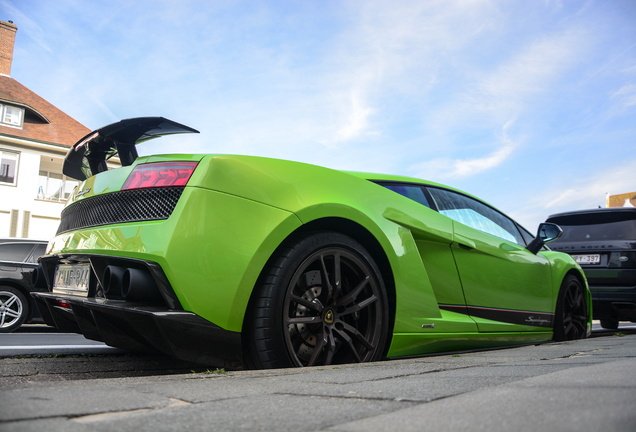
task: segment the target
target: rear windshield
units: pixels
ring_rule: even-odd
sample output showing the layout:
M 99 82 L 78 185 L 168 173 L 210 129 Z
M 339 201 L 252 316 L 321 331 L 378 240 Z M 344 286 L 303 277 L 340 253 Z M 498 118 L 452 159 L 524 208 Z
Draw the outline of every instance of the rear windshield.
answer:
M 33 263 L 37 263 L 38 258 L 46 253 L 46 244 L 38 244 L 35 250 L 29 258 L 28 262 Z
M 620 213 L 600 215 L 598 214 L 593 214 L 559 217 L 550 219 L 549 222 L 556 223 L 563 229 L 564 233 L 555 243 L 563 242 L 582 241 L 600 241 L 623 240 L 636 240 L 636 226 L 635 213 L 628 214 Z

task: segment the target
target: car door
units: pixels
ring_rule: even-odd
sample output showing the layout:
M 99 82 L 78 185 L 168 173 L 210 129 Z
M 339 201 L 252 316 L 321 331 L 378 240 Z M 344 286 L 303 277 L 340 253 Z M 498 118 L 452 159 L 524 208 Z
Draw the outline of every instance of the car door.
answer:
M 453 219 L 454 237 L 451 247 L 457 266 L 466 301 L 467 312 L 476 320 L 480 332 L 515 331 L 534 331 L 552 327 L 553 312 L 550 262 L 542 256 L 533 254 L 525 248 L 525 242 L 515 223 L 503 214 L 468 196 L 440 188 L 428 187 L 429 191 L 439 212 Z
M 36 252 L 43 252 L 47 244 L 40 245 L 33 242 L 5 242 L 0 245 L 0 283 L 5 280 L 11 285 L 18 283 L 24 290 L 31 291 L 33 277 L 32 273 L 38 266 Z
M 449 247 L 450 239 L 448 243 L 433 242 L 414 233 L 414 238 L 437 300 L 442 304 L 465 305 L 464 297 L 453 256 Z M 431 206 L 425 193 L 425 189 L 420 185 L 396 182 L 382 182 L 381 185 L 420 204 L 431 210 Z M 424 221 L 427 215 L 423 212 L 411 212 L 410 215 Z M 449 232 L 451 227 L 449 223 Z

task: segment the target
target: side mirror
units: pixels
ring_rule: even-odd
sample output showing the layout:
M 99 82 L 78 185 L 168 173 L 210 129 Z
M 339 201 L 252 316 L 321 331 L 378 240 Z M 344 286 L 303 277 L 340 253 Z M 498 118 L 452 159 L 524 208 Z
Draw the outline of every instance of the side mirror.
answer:
M 550 223 L 541 223 L 538 229 L 537 235 L 526 248 L 533 254 L 537 254 L 545 244 L 551 241 L 558 239 L 563 233 L 563 231 L 558 225 Z

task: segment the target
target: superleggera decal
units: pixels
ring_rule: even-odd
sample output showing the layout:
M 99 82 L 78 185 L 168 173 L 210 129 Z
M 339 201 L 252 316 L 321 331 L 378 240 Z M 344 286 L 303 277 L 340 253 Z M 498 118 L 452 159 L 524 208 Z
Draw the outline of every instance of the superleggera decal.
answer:
M 473 306 L 453 305 L 439 305 L 440 309 L 464 314 L 476 317 L 502 322 L 514 324 L 544 327 L 553 327 L 554 314 L 540 312 L 524 311 L 510 310 L 489 308 Z

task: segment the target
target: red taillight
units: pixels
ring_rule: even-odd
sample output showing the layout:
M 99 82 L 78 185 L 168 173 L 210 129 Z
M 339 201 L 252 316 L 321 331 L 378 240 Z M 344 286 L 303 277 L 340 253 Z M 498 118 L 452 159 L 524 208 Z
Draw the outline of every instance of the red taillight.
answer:
M 158 162 L 146 164 L 138 165 L 129 176 L 121 190 L 162 187 L 185 186 L 190 178 L 196 167 L 199 162 Z
M 71 309 L 71 305 L 67 302 L 63 300 L 56 299 L 55 301 L 57 304 L 57 306 L 67 309 Z

